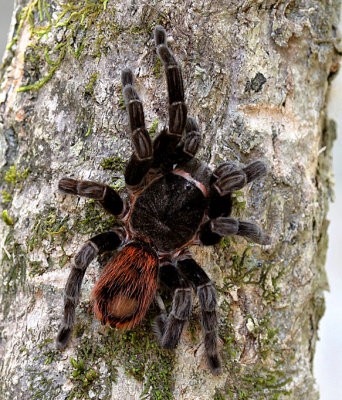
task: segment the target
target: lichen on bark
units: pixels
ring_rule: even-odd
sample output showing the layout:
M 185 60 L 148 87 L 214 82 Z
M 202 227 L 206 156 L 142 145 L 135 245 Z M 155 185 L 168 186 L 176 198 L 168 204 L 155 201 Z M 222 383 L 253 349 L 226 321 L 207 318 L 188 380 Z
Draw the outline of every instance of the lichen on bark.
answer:
M 339 48 L 337 27 L 340 1 L 301 0 L 212 2 L 195 0 L 186 4 L 182 1 L 142 3 L 109 0 L 60 2 L 40 0 L 18 1 L 1 73 L 0 172 L 1 206 L 7 217 L 0 220 L 1 299 L 0 392 L 3 399 L 140 398 L 163 399 L 318 399 L 312 372 L 312 363 L 319 319 L 324 311 L 323 291 L 327 286 L 324 270 L 328 202 L 332 195 L 331 148 L 335 133 L 333 122 L 328 120 L 325 108 L 330 77 L 337 71 Z M 198 120 L 204 138 L 199 157 L 213 167 L 228 158 L 244 165 L 257 157 L 266 160 L 271 168 L 269 176 L 235 195 L 234 215 L 260 223 L 273 237 L 273 244 L 262 248 L 242 239 L 226 240 L 214 248 L 193 248 L 194 254 L 216 283 L 220 302 L 220 334 L 225 373 L 212 378 L 205 364 L 197 306 L 176 352 L 160 349 L 151 332 L 151 321 L 157 311 L 152 307 L 142 327 L 122 333 L 104 329 L 92 317 L 89 294 L 105 258 L 97 260 L 87 271 L 73 342 L 63 354 L 55 350 L 54 341 L 62 306 L 62 292 L 68 273 L 68 264 L 80 245 L 89 237 L 108 228 L 115 222 L 93 203 L 60 195 L 56 190 L 58 180 L 65 175 L 102 181 L 122 190 L 124 164 L 131 152 L 120 86 L 120 72 L 128 63 L 136 71 L 138 88 L 145 103 L 146 120 L 152 136 L 167 120 L 166 92 L 162 68 L 155 52 L 151 33 L 156 24 L 163 24 L 170 35 L 170 43 L 182 66 L 189 110 Z

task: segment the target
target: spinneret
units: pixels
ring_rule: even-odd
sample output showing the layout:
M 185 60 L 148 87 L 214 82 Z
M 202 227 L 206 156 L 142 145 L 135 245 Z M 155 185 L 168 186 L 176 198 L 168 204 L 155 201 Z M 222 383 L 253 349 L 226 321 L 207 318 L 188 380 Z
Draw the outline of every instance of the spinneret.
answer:
M 213 375 L 222 372 L 218 344 L 217 294 L 213 283 L 188 250 L 189 245 L 215 245 L 225 236 L 240 235 L 263 245 L 270 244 L 270 239 L 257 224 L 238 220 L 230 216 L 232 209 L 231 193 L 266 174 L 267 166 L 263 161 L 257 160 L 242 168 L 229 161 L 222 163 L 213 171 L 204 163 L 195 158 L 201 142 L 198 123 L 189 115 L 185 100 L 181 69 L 166 41 L 166 33 L 163 27 L 156 26 L 154 36 L 157 53 L 164 66 L 166 76 L 169 105 L 169 127 L 163 129 L 152 143 L 146 127 L 142 102 L 135 87 L 134 74 L 130 68 L 125 68 L 121 75 L 123 92 L 134 150 L 125 171 L 125 179 L 130 201 L 126 206 L 116 191 L 105 184 L 68 178 L 61 179 L 58 186 L 61 193 L 81 196 L 95 200 L 107 211 L 123 220 L 123 227 L 114 226 L 112 231 L 100 234 L 88 240 L 75 257 L 64 291 L 64 312 L 56 343 L 58 349 L 64 349 L 70 340 L 75 319 L 75 311 L 79 301 L 81 286 L 87 267 L 96 256 L 107 251 L 117 251 L 105 267 L 92 292 L 92 299 L 95 315 L 101 322 L 113 328 L 124 329 L 134 328 L 144 317 L 151 303 L 155 300 L 161 311 L 154 321 L 153 328 L 162 347 L 173 349 L 179 342 L 184 327 L 192 312 L 194 291 L 198 297 L 205 350 L 208 365 Z M 173 299 L 169 315 L 157 291 L 159 285 L 164 286 L 172 293 Z

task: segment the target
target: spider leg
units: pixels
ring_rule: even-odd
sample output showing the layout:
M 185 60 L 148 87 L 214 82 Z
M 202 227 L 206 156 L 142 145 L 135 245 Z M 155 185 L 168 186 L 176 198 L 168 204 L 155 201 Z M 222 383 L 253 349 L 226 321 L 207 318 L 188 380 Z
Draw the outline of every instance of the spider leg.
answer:
M 201 227 L 199 237 L 203 245 L 213 245 L 218 243 L 222 237 L 226 236 L 235 235 L 243 236 L 252 240 L 257 243 L 264 245 L 270 244 L 271 240 L 270 236 L 264 233 L 260 227 L 256 224 L 250 222 L 240 221 L 234 218 L 228 217 L 218 217 L 207 222 Z
M 165 168 L 171 168 L 173 164 L 187 162 L 195 155 L 199 147 L 201 140 L 197 123 L 193 117 L 187 117 L 187 108 L 184 99 L 184 90 L 181 69 L 166 41 L 166 33 L 163 27 L 157 26 L 154 34 L 157 53 L 164 66 L 166 77 L 168 90 L 169 112 L 169 130 L 164 129 L 154 142 L 154 154 L 155 152 L 154 166 L 158 167 L 162 163 Z M 184 140 L 182 140 L 182 135 L 185 127 L 186 134 Z
M 154 321 L 154 330 L 160 341 L 162 347 L 169 349 L 172 349 L 176 347 L 179 341 L 184 325 L 189 318 L 192 308 L 192 289 L 190 283 L 185 280 L 179 273 L 176 267 L 171 264 L 165 264 L 160 267 L 159 276 L 160 282 L 164 284 L 167 288 L 173 292 L 172 310 L 168 317 L 163 311 Z
M 164 66 L 166 75 L 168 91 L 169 107 L 169 134 L 181 137 L 186 123 L 187 108 L 184 102 L 184 90 L 181 69 L 167 43 L 166 38 L 166 32 L 164 28 L 160 26 L 156 26 L 154 34 L 155 34 L 155 42 L 157 53 Z
M 213 179 L 212 188 L 221 196 L 223 196 L 234 191 L 239 190 L 247 184 L 260 177 L 267 173 L 267 166 L 262 160 L 258 160 L 251 163 L 244 168 L 240 169 L 232 162 L 226 162 L 222 164 L 217 168 L 213 171 Z
M 178 261 L 177 266 L 182 274 L 193 286 L 197 290 L 197 294 L 201 310 L 201 319 L 207 362 L 213 374 L 219 374 L 221 371 L 221 359 L 218 350 L 218 321 L 216 309 L 217 307 L 217 302 L 216 291 L 213 284 L 205 272 L 197 263 L 193 258 L 189 257 Z
M 62 321 L 56 340 L 56 347 L 61 350 L 66 347 L 70 339 L 74 325 L 75 315 L 75 310 L 78 304 L 82 282 L 87 268 L 95 256 L 106 251 L 111 251 L 119 247 L 122 241 L 122 233 L 118 230 L 115 232 L 113 231 L 100 234 L 88 240 L 82 247 L 75 257 L 71 269 L 64 291 L 64 308 Z
M 123 210 L 123 203 L 118 193 L 108 185 L 90 181 L 85 181 L 68 178 L 62 178 L 58 184 L 58 189 L 62 192 L 66 194 L 70 194 L 77 195 L 88 198 L 96 200 L 107 211 L 114 215 L 119 215 Z
M 143 106 L 134 84 L 134 78 L 132 70 L 129 68 L 125 68 L 122 72 L 122 84 L 124 101 L 128 112 L 131 132 L 132 132 L 132 139 L 135 150 L 125 170 L 125 180 L 127 185 L 132 186 L 139 185 L 147 173 L 152 163 L 153 147 L 149 134 L 145 126 L 145 121 L 144 117 Z

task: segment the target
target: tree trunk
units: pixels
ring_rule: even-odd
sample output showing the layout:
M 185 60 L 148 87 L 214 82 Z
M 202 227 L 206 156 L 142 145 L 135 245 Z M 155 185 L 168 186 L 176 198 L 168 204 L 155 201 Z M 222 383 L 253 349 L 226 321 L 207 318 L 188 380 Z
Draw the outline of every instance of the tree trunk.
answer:
M 145 2 L 105 0 L 58 1 L 18 0 L 1 74 L 0 174 L 2 194 L 2 218 L 0 222 L 1 298 L 1 399 L 216 399 L 318 399 L 312 369 L 318 323 L 324 311 L 323 291 L 327 286 L 324 270 L 328 203 L 332 193 L 331 166 L 331 148 L 336 128 L 326 115 L 326 100 L 330 79 L 338 69 L 337 28 L 340 0 L 324 0 L 166 1 Z M 255 221 L 274 237 L 272 245 L 262 247 L 238 238 L 210 248 L 193 248 L 195 256 L 216 283 L 219 294 L 221 351 L 225 369 L 220 376 L 212 377 L 205 362 L 197 307 L 176 351 L 162 350 L 151 333 L 151 322 L 157 311 L 152 306 L 142 326 L 123 333 L 104 328 L 93 317 L 88 297 L 105 258 L 99 259 L 89 268 L 85 279 L 72 344 L 63 352 L 56 351 L 54 342 L 61 315 L 63 290 L 73 255 L 88 238 L 107 229 L 114 221 L 91 202 L 57 193 L 57 182 L 63 175 L 113 184 L 119 191 L 123 186 L 123 168 L 132 151 L 121 94 L 120 72 L 128 63 L 137 74 L 137 86 L 145 105 L 146 120 L 152 136 L 167 122 L 167 100 L 164 72 L 155 52 L 151 32 L 156 24 L 164 25 L 170 37 L 170 44 L 182 67 L 190 114 L 198 118 L 204 138 L 199 157 L 213 167 L 226 159 L 245 164 L 260 157 L 270 165 L 270 175 L 235 195 L 234 216 Z

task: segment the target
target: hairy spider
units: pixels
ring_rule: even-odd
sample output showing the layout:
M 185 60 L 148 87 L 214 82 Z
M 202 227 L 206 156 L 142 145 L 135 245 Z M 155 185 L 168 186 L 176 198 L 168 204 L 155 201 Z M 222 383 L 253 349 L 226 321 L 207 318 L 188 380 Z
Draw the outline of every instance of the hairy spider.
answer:
M 122 71 L 123 94 L 129 119 L 134 151 L 125 171 L 125 180 L 130 198 L 125 203 L 116 191 L 108 186 L 100 183 L 63 178 L 59 183 L 59 190 L 64 193 L 82 196 L 96 200 L 108 212 L 121 218 L 125 228 L 114 227 L 112 231 L 100 234 L 88 240 L 76 255 L 65 287 L 63 320 L 56 341 L 58 349 L 64 349 L 70 340 L 75 318 L 75 309 L 79 301 L 81 285 L 86 269 L 95 256 L 104 252 L 118 250 L 105 267 L 92 292 L 92 300 L 96 317 L 111 328 L 130 329 L 137 325 L 144 317 L 152 301 L 156 298 L 162 313 L 154 320 L 154 329 L 162 346 L 171 350 L 177 346 L 184 326 L 192 311 L 192 290 L 196 290 L 199 302 L 207 361 L 213 375 L 221 372 L 221 362 L 218 350 L 218 336 L 217 299 L 214 284 L 193 258 L 188 248 L 191 244 L 213 245 L 218 243 L 222 237 L 229 235 L 244 236 L 261 244 L 269 244 L 269 237 L 255 224 L 230 217 L 232 206 L 231 193 L 266 173 L 267 167 L 263 161 L 255 161 L 242 168 L 229 161 L 220 165 L 213 171 L 204 163 L 195 158 L 201 141 L 198 125 L 194 118 L 187 116 L 181 69 L 167 43 L 164 27 L 156 26 L 154 34 L 157 53 L 165 68 L 169 102 L 169 129 L 163 129 L 152 143 L 145 125 L 142 103 L 134 85 L 134 78 L 131 69 L 127 68 Z M 172 309 L 168 316 L 157 292 L 159 283 L 173 292 Z

